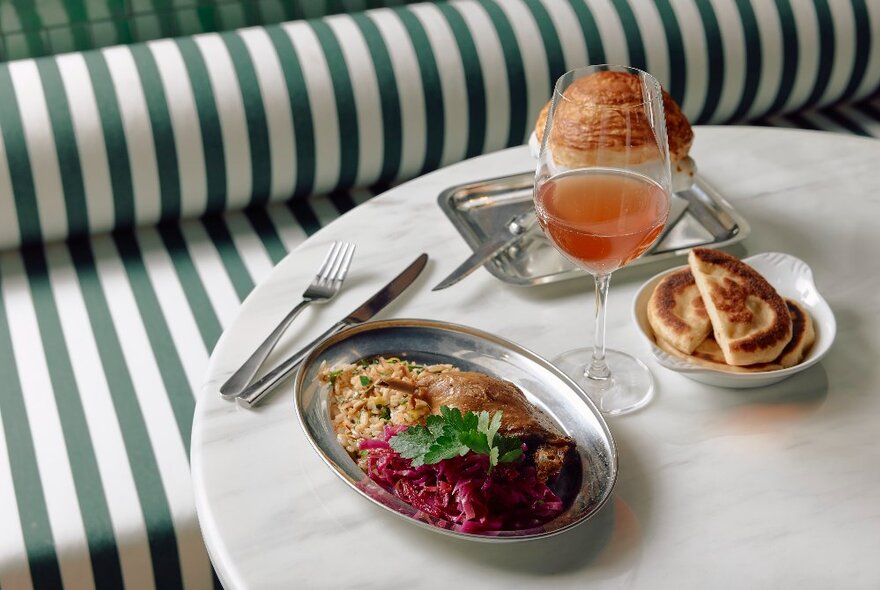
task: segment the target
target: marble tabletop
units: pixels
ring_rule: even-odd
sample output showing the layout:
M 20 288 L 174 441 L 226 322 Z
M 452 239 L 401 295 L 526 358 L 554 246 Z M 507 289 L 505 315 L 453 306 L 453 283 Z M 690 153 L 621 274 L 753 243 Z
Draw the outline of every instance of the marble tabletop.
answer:
M 654 400 L 640 412 L 607 420 L 619 449 L 619 476 L 612 501 L 590 521 L 554 538 L 511 545 L 490 545 L 449 538 L 412 526 L 366 501 L 333 474 L 310 447 L 294 415 L 291 387 L 286 386 L 255 412 L 219 399 L 218 387 L 283 316 L 310 279 L 330 241 L 342 238 L 357 241 L 358 251 L 345 289 L 332 303 L 307 309 L 273 357 L 279 360 L 347 313 L 424 250 L 432 260 L 413 287 L 378 317 L 428 318 L 466 324 L 506 337 L 547 358 L 588 342 L 593 302 L 590 278 L 529 288 L 507 286 L 482 269 L 452 288 L 433 293 L 429 289 L 471 252 L 436 204 L 438 192 L 458 183 L 526 171 L 534 166 L 527 148 L 515 148 L 464 162 L 404 184 L 340 217 L 285 258 L 245 302 L 236 321 L 217 344 L 197 405 L 192 442 L 192 473 L 200 524 L 216 570 L 226 588 L 530 588 L 534 587 L 739 588 L 880 588 L 880 265 L 880 142 L 832 133 L 745 127 L 700 127 L 692 151 L 700 172 L 749 220 L 753 231 L 735 254 L 786 251 L 808 262 L 838 321 L 837 341 L 828 356 L 819 364 L 779 384 L 756 390 L 722 389 L 693 382 L 654 363 L 630 316 L 631 300 L 641 283 L 664 268 L 653 265 L 626 270 L 612 280 L 608 318 L 608 345 L 639 355 L 652 369 L 658 386 Z

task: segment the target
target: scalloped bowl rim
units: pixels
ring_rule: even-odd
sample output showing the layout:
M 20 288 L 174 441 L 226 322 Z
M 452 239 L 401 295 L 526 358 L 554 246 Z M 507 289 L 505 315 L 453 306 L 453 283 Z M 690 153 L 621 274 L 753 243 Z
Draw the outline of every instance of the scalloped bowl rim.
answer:
M 831 348 L 836 335 L 836 321 L 832 310 L 815 285 L 811 268 L 802 260 L 792 255 L 776 252 L 768 252 L 747 257 L 742 260 L 757 269 L 782 296 L 796 300 L 810 312 L 816 333 L 816 340 L 805 359 L 799 364 L 789 368 L 749 373 L 740 373 L 709 368 L 670 356 L 656 345 L 646 314 L 647 302 L 654 288 L 662 278 L 671 273 L 689 267 L 685 264 L 659 273 L 645 282 L 634 296 L 632 309 L 633 317 L 641 335 L 648 344 L 655 359 L 661 366 L 699 381 L 711 376 L 712 384 L 724 385 L 719 381 L 728 381 L 731 386 L 759 386 L 776 382 L 802 371 L 819 362 Z M 781 284 L 771 265 L 778 267 L 780 263 L 787 264 L 799 284 Z

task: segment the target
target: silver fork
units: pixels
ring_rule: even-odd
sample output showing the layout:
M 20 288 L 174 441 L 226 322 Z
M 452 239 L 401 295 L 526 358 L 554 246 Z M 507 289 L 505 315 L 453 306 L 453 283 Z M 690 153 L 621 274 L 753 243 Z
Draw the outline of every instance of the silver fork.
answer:
M 251 356 L 220 388 L 221 397 L 228 399 L 235 398 L 246 388 L 286 330 L 301 311 L 311 303 L 322 303 L 330 300 L 338 293 L 347 274 L 355 251 L 355 245 L 347 242 L 334 242 L 312 282 L 303 293 L 303 300 L 295 306 Z

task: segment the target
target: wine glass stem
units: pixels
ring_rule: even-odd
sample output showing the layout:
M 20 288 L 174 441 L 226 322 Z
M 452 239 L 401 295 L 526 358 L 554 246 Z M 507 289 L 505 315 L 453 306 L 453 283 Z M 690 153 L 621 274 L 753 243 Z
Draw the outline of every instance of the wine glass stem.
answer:
M 607 296 L 611 275 L 609 274 L 594 275 L 596 300 L 595 309 L 595 322 L 594 347 L 591 361 L 585 372 L 586 377 L 598 381 L 606 381 L 612 376 L 605 358 L 605 339 L 606 305 Z

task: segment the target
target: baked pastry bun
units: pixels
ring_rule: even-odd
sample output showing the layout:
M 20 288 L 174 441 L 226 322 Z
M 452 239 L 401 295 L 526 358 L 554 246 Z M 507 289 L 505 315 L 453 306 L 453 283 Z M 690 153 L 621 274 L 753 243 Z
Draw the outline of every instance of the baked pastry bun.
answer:
M 798 303 L 790 299 L 785 300 L 792 319 L 792 337 L 775 362 L 786 368 L 797 365 L 805 358 L 806 354 L 815 342 L 815 331 L 810 314 Z
M 781 354 L 792 337 L 792 318 L 786 303 L 770 284 L 759 273 L 737 258 L 718 250 L 695 248 L 689 253 L 688 262 L 712 324 L 715 338 L 722 351 L 727 364 L 738 366 L 772 362 Z
M 665 276 L 654 290 L 648 302 L 647 318 L 657 338 L 662 339 L 686 354 L 690 354 L 711 334 L 712 326 L 693 276 L 689 269 L 685 268 Z
M 600 165 L 609 166 L 640 164 L 658 159 L 657 147 L 644 109 L 638 107 L 645 102 L 638 77 L 629 73 L 605 71 L 584 76 L 574 81 L 565 91 L 555 111 L 552 137 L 548 138 L 554 151 L 554 157 L 558 164 L 570 168 Z M 694 137 L 690 124 L 673 99 L 663 89 L 662 93 L 673 178 L 682 174 L 693 176 L 693 163 L 688 156 Z M 542 140 L 551 103 L 547 102 L 536 120 L 535 134 L 539 144 Z M 608 117 L 608 111 L 588 108 L 590 104 L 621 107 L 613 117 Z M 629 150 L 622 149 L 627 145 L 631 146 Z

